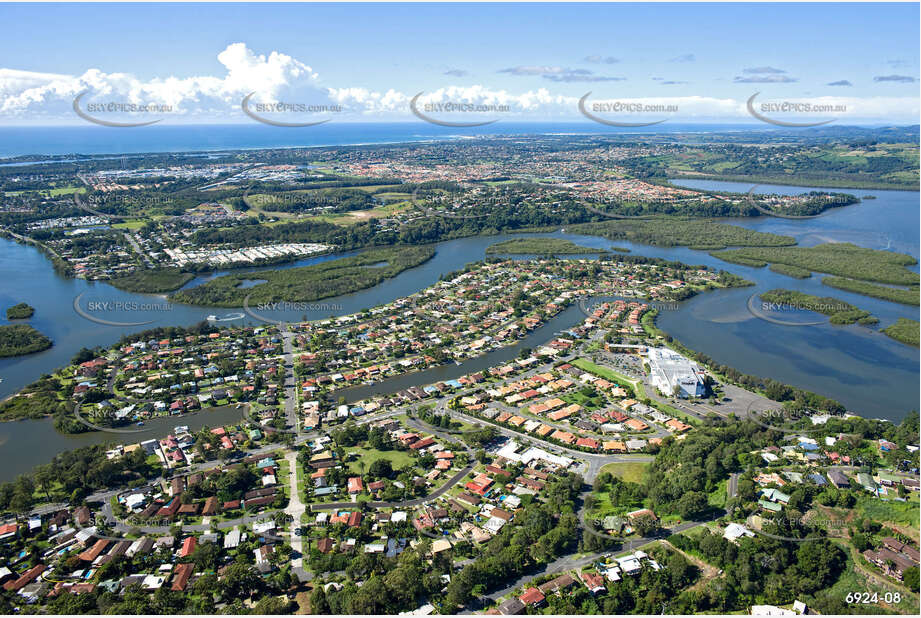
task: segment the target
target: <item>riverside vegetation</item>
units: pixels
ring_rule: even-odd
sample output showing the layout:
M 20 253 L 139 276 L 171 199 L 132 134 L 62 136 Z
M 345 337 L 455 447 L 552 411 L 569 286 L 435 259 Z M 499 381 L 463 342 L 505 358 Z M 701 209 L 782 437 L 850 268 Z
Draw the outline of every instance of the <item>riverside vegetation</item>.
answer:
M 880 299 L 903 304 L 919 306 L 919 289 L 917 285 L 911 286 L 907 289 L 889 287 L 841 277 L 824 277 L 821 282 L 828 286 Z
M 844 325 L 858 323 L 864 325 L 874 324 L 880 321 L 868 312 L 833 297 L 820 297 L 796 291 L 783 289 L 774 289 L 760 294 L 760 298 L 764 301 L 788 306 L 796 309 L 813 311 L 829 316 L 831 324 Z
M 915 346 L 919 346 L 919 338 L 921 338 L 921 334 L 919 334 L 919 321 L 906 318 L 899 318 L 896 323 L 884 329 L 883 332 L 890 337 L 898 341 Z
M 34 313 L 34 308 L 26 303 L 23 302 L 8 308 L 6 312 L 7 319 L 11 320 L 16 319 L 26 319 L 31 317 Z
M 52 341 L 42 333 L 27 324 L 0 325 L 0 358 L 25 355 L 48 349 L 52 346 Z
M 129 275 L 109 280 L 114 287 L 130 292 L 141 293 L 159 293 L 168 292 L 178 289 L 193 279 L 195 275 L 189 272 L 182 271 L 177 268 L 160 268 L 156 269 L 139 270 Z
M 258 277 L 246 272 L 224 275 L 199 286 L 172 294 L 171 300 L 187 304 L 223 307 L 240 307 L 247 296 L 251 304 L 285 301 L 290 302 L 308 302 L 369 288 L 408 269 L 422 264 L 434 255 L 434 248 L 430 246 L 396 246 L 384 248 L 370 249 L 358 255 L 304 267 L 270 271 L 259 271 Z M 240 288 L 241 284 L 255 278 L 265 282 L 247 288 Z
M 905 268 L 918 262 L 910 255 L 859 247 L 850 243 L 827 243 L 810 247 L 762 247 L 750 246 L 743 248 L 715 252 L 710 255 L 728 262 L 751 266 L 764 266 L 769 263 L 786 265 L 839 276 L 875 282 L 905 285 L 918 285 L 919 275 Z
M 567 229 L 575 233 L 601 236 L 614 240 L 622 240 L 665 247 L 684 246 L 693 249 L 721 249 L 732 246 L 757 247 L 781 247 L 796 244 L 792 237 L 754 231 L 739 226 L 726 224 L 707 219 L 694 220 L 674 218 L 649 220 L 613 220 L 575 225 Z

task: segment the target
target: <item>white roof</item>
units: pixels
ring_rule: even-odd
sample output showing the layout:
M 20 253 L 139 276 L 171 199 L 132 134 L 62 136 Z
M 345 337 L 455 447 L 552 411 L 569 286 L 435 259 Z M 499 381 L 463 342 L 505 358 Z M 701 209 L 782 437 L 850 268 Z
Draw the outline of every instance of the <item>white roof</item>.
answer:
M 161 576 L 153 575 L 146 575 L 143 580 L 142 584 L 142 588 L 149 589 L 160 589 L 165 581 L 165 577 Z
M 754 616 L 786 616 L 797 615 L 793 610 L 786 609 L 771 605 L 753 605 L 750 610 L 750 614 Z
M 81 543 L 85 542 L 96 534 L 96 526 L 81 529 L 76 533 L 75 537 L 77 541 Z
M 271 520 L 264 521 L 253 523 L 253 529 L 255 533 L 259 534 L 273 530 L 276 528 L 275 522 Z
M 430 604 L 425 604 L 414 610 L 409 611 L 401 612 L 397 615 L 414 615 L 427 616 L 433 614 L 435 610 L 434 606 Z
M 139 493 L 128 495 L 125 500 L 126 505 L 129 509 L 133 509 L 143 504 L 146 500 L 146 495 Z
M 628 556 L 623 558 L 617 559 L 618 563 L 623 571 L 629 572 L 641 569 L 641 564 L 638 559 L 632 556 Z
M 483 526 L 484 529 L 491 533 L 496 534 L 504 526 L 506 522 L 502 519 L 498 517 L 491 517 Z
M 245 534 L 238 528 L 234 528 L 225 536 L 224 541 L 224 548 L 228 549 L 232 549 L 238 547 L 241 541 L 245 538 Z
M 751 537 L 755 534 L 745 526 L 734 522 L 729 524 L 728 524 L 724 533 L 723 537 L 730 540 L 740 538 L 738 537 L 745 536 Z

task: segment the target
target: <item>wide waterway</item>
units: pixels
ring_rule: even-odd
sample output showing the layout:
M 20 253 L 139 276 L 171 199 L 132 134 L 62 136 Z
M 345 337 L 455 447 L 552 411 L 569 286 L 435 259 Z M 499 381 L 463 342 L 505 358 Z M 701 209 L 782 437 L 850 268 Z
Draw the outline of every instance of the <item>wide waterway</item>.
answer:
M 919 384 L 918 350 L 890 339 L 877 331 L 901 317 L 917 318 L 917 309 L 822 286 L 820 274 L 803 281 L 761 269 L 722 262 L 705 252 L 681 248 L 663 248 L 559 232 L 543 235 L 562 238 L 593 248 L 628 247 L 634 254 L 653 256 L 728 270 L 757 283 L 754 287 L 705 293 L 680 304 L 678 311 L 660 311 L 659 326 L 690 347 L 743 372 L 772 378 L 835 398 L 860 415 L 899 420 L 916 407 Z M 30 323 L 53 339 L 55 345 L 47 351 L 25 357 L 0 359 L 0 397 L 7 397 L 43 374 L 66 364 L 81 347 L 109 346 L 124 335 L 154 326 L 191 325 L 211 315 L 229 320 L 221 324 L 258 323 L 238 310 L 167 304 L 164 296 L 135 294 L 118 290 L 105 283 L 63 278 L 54 272 L 48 259 L 36 248 L 0 238 L 0 308 L 25 300 L 37 309 Z M 903 252 L 918 258 L 919 194 L 911 192 L 846 190 L 857 195 L 874 195 L 878 198 L 828 212 L 818 218 L 794 221 L 766 217 L 726 220 L 754 230 L 790 235 L 806 246 L 824 242 L 851 242 L 865 247 Z M 320 308 L 290 311 L 257 310 L 259 314 L 275 319 L 296 320 L 343 315 L 409 295 L 436 282 L 440 276 L 484 257 L 487 246 L 522 234 L 459 239 L 440 243 L 434 258 L 370 289 L 317 302 Z M 869 311 L 880 319 L 879 326 L 786 326 L 758 319 L 746 307 L 752 294 L 781 286 L 817 295 L 832 295 Z M 0 480 L 5 480 L 49 460 L 52 454 L 91 442 L 126 441 L 127 437 L 96 433 L 65 437 L 56 433 L 47 419 L 0 423 Z M 572 307 L 520 343 L 482 358 L 401 377 L 387 383 L 387 390 L 456 377 L 517 356 L 520 347 L 533 347 L 549 339 L 554 332 L 574 325 L 582 316 Z M 177 424 L 220 424 L 231 420 L 227 412 L 213 416 L 203 413 L 188 421 L 171 419 L 147 424 L 152 434 L 162 429 L 161 435 Z M 753 185 L 707 181 L 681 181 L 684 186 L 746 193 Z M 76 297 L 82 310 L 96 317 L 117 322 L 152 322 L 135 326 L 110 326 L 87 320 L 73 310 Z M 801 193 L 811 188 L 761 185 L 757 192 Z M 383 392 L 380 383 L 350 393 L 350 399 L 365 393 Z M 339 256 L 324 256 L 303 260 L 285 267 L 315 263 Z M 131 303 L 147 307 L 125 309 Z

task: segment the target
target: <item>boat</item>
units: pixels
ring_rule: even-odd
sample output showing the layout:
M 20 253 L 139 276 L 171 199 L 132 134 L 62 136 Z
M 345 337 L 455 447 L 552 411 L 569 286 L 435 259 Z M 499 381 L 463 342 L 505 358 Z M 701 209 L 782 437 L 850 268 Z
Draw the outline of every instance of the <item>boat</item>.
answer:
M 216 315 L 212 314 L 210 316 L 209 314 L 206 318 L 207 321 L 216 321 L 217 319 Z

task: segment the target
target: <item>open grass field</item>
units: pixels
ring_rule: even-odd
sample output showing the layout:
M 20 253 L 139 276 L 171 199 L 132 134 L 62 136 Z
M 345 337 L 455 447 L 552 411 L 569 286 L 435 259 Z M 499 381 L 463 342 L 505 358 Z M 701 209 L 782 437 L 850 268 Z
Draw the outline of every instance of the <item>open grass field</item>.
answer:
M 377 449 L 365 447 L 354 447 L 346 449 L 345 459 L 350 471 L 355 474 L 362 474 L 361 463 L 364 463 L 364 471 L 366 472 L 372 463 L 380 459 L 386 459 L 390 461 L 393 469 L 398 470 L 414 464 L 414 460 L 410 453 L 406 451 L 396 450 L 382 451 Z
M 633 387 L 639 386 L 639 389 L 644 392 L 636 393 L 644 398 L 645 394 L 641 384 L 622 375 L 614 371 L 609 368 L 598 365 L 584 358 L 579 358 L 569 362 L 574 366 L 594 375 L 601 377 L 609 381 L 621 384 L 628 384 Z
M 919 526 L 919 511 L 917 502 L 899 502 L 890 500 L 886 501 L 867 496 L 859 499 L 855 508 L 863 516 L 877 522 L 892 522 L 913 526 L 916 530 Z
M 615 477 L 627 482 L 636 483 L 640 484 L 644 481 L 646 473 L 650 466 L 649 462 L 618 462 L 604 465 L 601 469 L 601 473 L 608 473 Z
M 123 221 L 116 223 L 112 224 L 112 229 L 135 230 L 139 229 L 144 226 L 147 221 L 143 219 L 135 219 L 128 221 Z
M 69 195 L 76 193 L 86 193 L 86 188 L 82 186 L 63 186 L 61 187 L 54 187 L 46 189 L 34 190 L 27 190 L 3 192 L 3 196 L 12 197 L 30 195 L 49 195 L 52 197 L 57 197 Z

